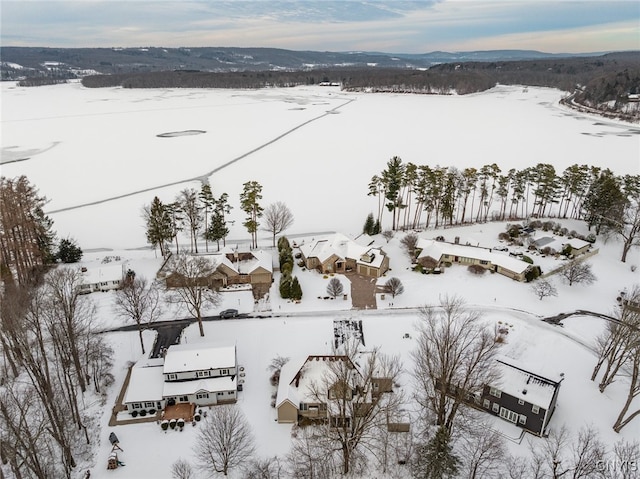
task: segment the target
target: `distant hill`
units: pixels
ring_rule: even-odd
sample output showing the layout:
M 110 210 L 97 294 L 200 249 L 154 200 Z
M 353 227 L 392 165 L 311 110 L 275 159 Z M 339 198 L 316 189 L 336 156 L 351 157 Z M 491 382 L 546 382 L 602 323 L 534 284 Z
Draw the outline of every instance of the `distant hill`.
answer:
M 195 48 L 62 48 L 8 47 L 0 47 L 1 68 L 0 75 L 1 80 L 13 80 L 36 77 L 78 78 L 90 73 L 111 74 L 134 73 L 174 70 L 193 70 L 211 72 L 306 70 L 329 68 L 354 68 L 367 67 L 413 69 L 419 70 L 443 63 L 474 61 L 496 61 L 561 58 L 576 56 L 567 54 L 553 54 L 524 50 L 501 50 L 452 53 L 444 52 L 435 52 L 420 54 L 392 54 L 376 52 L 332 52 L 298 51 L 270 48 L 241 48 L 219 47 Z M 595 53 L 582 56 L 599 55 Z

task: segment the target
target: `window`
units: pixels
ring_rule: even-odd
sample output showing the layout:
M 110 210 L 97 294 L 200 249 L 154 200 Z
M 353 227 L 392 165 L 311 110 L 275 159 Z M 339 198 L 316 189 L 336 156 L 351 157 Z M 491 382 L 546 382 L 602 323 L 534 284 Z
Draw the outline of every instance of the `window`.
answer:
M 514 412 L 509 410 L 505 408 L 500 408 L 500 417 L 509 421 L 515 424 L 518 420 L 519 419 L 519 415 Z
M 539 407 L 535 405 L 532 406 L 532 411 L 534 414 L 538 414 L 539 412 Z
M 520 415 L 519 418 L 519 424 L 523 424 L 522 425 L 526 424 L 526 416 L 524 415 Z
M 168 379 L 169 381 L 176 380 L 176 374 L 168 374 Z
M 217 392 L 216 394 L 217 396 L 221 396 L 225 393 L 221 392 Z
M 220 375 L 225 376 L 229 374 L 229 370 L 227 369 L 223 369 L 221 370 L 220 371 Z
M 373 385 L 373 389 L 376 393 L 379 389 L 379 384 L 378 382 L 374 382 Z
M 493 404 L 492 408 L 493 412 L 499 412 L 500 407 L 498 403 L 493 403 Z
M 480 260 L 480 264 L 483 265 L 487 265 L 488 263 L 488 261 L 484 260 Z
M 501 391 L 492 387 L 491 386 L 489 393 L 491 395 L 495 397 L 500 398 L 501 396 Z
M 197 374 L 198 377 L 206 377 L 210 376 L 210 371 L 206 370 L 208 371 L 198 371 Z
M 196 399 L 202 399 L 209 398 L 209 394 L 207 393 L 199 393 L 197 394 L 196 395 Z
M 490 405 L 490 401 L 488 399 L 484 399 L 483 404 L 484 407 L 488 409 L 489 409 Z
M 518 404 L 520 405 L 524 405 L 524 400 L 522 399 L 518 399 Z
M 140 403 L 134 403 L 131 405 L 133 409 L 140 409 L 142 408 L 142 404 Z
M 304 403 L 300 403 L 300 410 L 306 411 L 308 408 L 308 404 Z
M 154 406 L 154 402 L 145 402 L 144 405 L 145 408 L 153 408 Z
M 228 390 L 227 395 L 233 395 L 236 393 L 233 391 L 229 391 Z
M 180 396 L 180 401 L 183 402 L 188 402 L 188 396 L 182 396 L 181 398 Z

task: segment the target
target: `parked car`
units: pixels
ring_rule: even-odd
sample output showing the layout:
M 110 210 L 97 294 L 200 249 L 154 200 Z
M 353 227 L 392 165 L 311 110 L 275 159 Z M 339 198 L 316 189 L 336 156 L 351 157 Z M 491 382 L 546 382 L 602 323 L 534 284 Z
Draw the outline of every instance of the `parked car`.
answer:
M 506 252 L 509 251 L 508 247 L 500 245 L 498 246 L 493 247 L 493 250 Z
M 225 319 L 234 318 L 238 316 L 238 310 L 236 309 L 227 309 L 222 311 L 221 311 L 219 315 L 221 319 Z

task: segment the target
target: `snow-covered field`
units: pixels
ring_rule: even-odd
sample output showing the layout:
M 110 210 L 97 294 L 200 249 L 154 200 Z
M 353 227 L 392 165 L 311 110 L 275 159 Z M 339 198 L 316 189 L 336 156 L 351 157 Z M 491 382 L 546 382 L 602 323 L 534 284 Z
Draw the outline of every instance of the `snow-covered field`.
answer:
M 2 84 L 2 176 L 26 175 L 50 200 L 48 207 L 60 237 L 73 236 L 85 251 L 84 264 L 97 265 L 105 256 L 118 255 L 139 273 L 152 278 L 162 261 L 146 245 L 140 209 L 156 195 L 168 202 L 185 186 L 200 188 L 198 177 L 209 177 L 215 194 L 229 193 L 234 221 L 229 244 L 246 240 L 238 198 L 243 182 L 257 179 L 263 186 L 263 204 L 284 200 L 297 216 L 291 231 L 299 242 L 332 230 L 350 234 L 359 233 L 367 213 L 376 209 L 377 201 L 366 194 L 369 178 L 381 171 L 392 155 L 415 163 L 478 167 L 495 162 L 504 170 L 551 162 L 558 172 L 575 163 L 608 167 L 618 174 L 640 174 L 640 135 L 628 133 L 637 127 L 590 118 L 560 108 L 556 103 L 562 94 L 558 90 L 499 86 L 488 92 L 462 97 L 341 93 L 338 88 L 318 87 L 248 91 L 84 89 L 78 84 L 26 89 Z M 489 325 L 499 321 L 513 325 L 504 353 L 548 374 L 566 373 L 553 425 L 566 424 L 573 430 L 592 423 L 609 445 L 619 438 L 640 438 L 640 422 L 638 418 L 617 435 L 610 429 L 623 402 L 625 382 L 619 380 L 601 395 L 589 378 L 594 359 L 591 347 L 604 322 L 591 317 L 572 317 L 562 329 L 541 322 L 539 318 L 578 309 L 611 313 L 618 291 L 640 281 L 629 266 L 640 264 L 640 251 L 632 250 L 626 264 L 619 261 L 622 246 L 614 240 L 604 244 L 598 239 L 599 254 L 589 259 L 598 281 L 591 285 L 566 285 L 553 277 L 559 296 L 538 300 L 528 286 L 497 275 L 475 276 L 456 264 L 440 276 L 412 273 L 409 260 L 399 245 L 400 233 L 388 243 L 376 237 L 392 260 L 389 275 L 401 278 L 406 292 L 391 302 L 378 300 L 378 311 L 353 311 L 349 300 L 322 301 L 328 279 L 294 266 L 305 296 L 300 304 L 282 301 L 273 288 L 270 305 L 273 317 L 205 323 L 206 339 L 236 343 L 239 363 L 247 370 L 245 386 L 238 403 L 252 425 L 260 457 L 287 454 L 291 427 L 277 424 L 270 403 L 271 389 L 266 368 L 272 357 L 330 352 L 333 319 L 362 319 L 367 347 L 380 346 L 386 354 L 400 354 L 405 366 L 404 386 L 410 394 L 411 351 L 414 347 L 417 307 L 456 293 L 484 314 Z M 116 427 L 127 466 L 111 472 L 105 469 L 109 447 L 107 422 L 129 362 L 140 358 L 137 333 L 111 333 L 107 336 L 116 350 L 116 381 L 102 414 L 102 441 L 92 461 L 92 477 L 148 478 L 169 476 L 169 467 L 178 457 L 194 461 L 191 451 L 197 427 L 164 434 L 155 423 Z M 456 236 L 493 247 L 505 223 L 490 223 L 419 233 L 427 239 L 442 233 L 448 241 Z M 113 293 L 94 293 L 101 328 L 121 325 L 112 310 Z M 254 312 L 252 297 L 243 293 L 224 293 L 224 302 L 218 309 L 235 306 L 242 312 Z M 160 138 L 157 134 L 203 129 L 206 133 Z M 566 220 L 562 225 L 586 234 L 585 224 Z M 201 341 L 195 326 L 185 330 L 188 342 Z M 165 319 L 183 317 L 184 311 L 166 310 Z M 510 444 L 511 453 L 526 454 L 525 445 Z M 267 249 L 271 243 L 266 232 L 260 243 Z M 553 260 L 545 259 L 544 270 L 553 269 Z

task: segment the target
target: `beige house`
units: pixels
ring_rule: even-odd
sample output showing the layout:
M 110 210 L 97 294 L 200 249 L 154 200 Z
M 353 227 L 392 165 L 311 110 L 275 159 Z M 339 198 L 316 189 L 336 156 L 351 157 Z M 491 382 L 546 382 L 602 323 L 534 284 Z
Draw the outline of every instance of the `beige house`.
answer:
M 269 253 L 261 251 L 242 252 L 230 250 L 218 253 L 198 255 L 209 260 L 215 267 L 215 271 L 207 277 L 198 278 L 199 284 L 214 289 L 218 289 L 236 285 L 248 284 L 252 286 L 254 297 L 259 298 L 267 293 L 272 283 L 273 274 L 272 257 Z M 167 287 L 181 287 L 184 283 L 184 278 L 179 274 L 171 271 L 172 267 L 170 258 L 158 274 L 165 277 Z
M 343 380 L 335 382 L 327 387 L 327 380 L 332 377 L 331 363 L 338 361 L 346 361 L 353 375 L 360 375 L 359 371 L 347 356 L 341 355 L 309 355 L 305 359 L 291 360 L 282 367 L 276 400 L 277 419 L 279 423 L 302 423 L 316 421 L 327 422 L 331 425 L 337 426 L 351 419 L 341 414 L 336 414 L 335 401 L 346 399 L 350 401 L 358 400 L 356 411 L 370 407 L 381 394 L 392 391 L 391 379 L 383 377 L 372 377 L 370 391 L 362 391 L 358 385 L 354 388 Z
M 300 245 L 299 248 L 306 267 L 310 270 L 316 270 L 322 274 L 355 272 L 362 275 L 372 277 L 381 277 L 389 268 L 389 258 L 381 248 L 370 245 L 363 245 L 339 233 L 337 233 L 327 238 L 316 240 Z
M 420 239 L 418 245 L 420 252 L 417 259 L 418 263 L 425 266 L 442 268 L 448 264 L 479 265 L 489 270 L 519 281 L 525 281 L 525 276 L 532 265 L 516 258 L 500 252 L 485 248 L 455 244 L 432 240 Z

